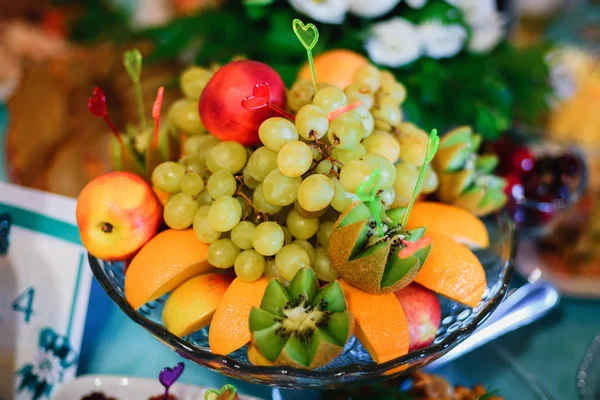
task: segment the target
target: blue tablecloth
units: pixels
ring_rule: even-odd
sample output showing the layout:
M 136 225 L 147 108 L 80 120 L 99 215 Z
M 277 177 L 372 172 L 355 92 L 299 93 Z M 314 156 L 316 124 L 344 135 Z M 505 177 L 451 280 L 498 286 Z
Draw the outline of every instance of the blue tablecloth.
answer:
M 544 387 L 558 400 L 576 399 L 576 371 L 587 346 L 600 330 L 600 302 L 563 299 L 559 307 L 544 319 L 505 336 L 436 371 L 449 378 L 452 382 L 469 385 L 480 383 L 497 390 L 508 399 L 528 400 L 545 398 L 535 394 L 535 386 Z M 78 374 L 119 374 L 155 378 L 160 369 L 180 361 L 179 357 L 125 317 L 95 282 L 91 296 Z M 271 392 L 269 388 L 231 380 L 187 362 L 187 369 L 181 381 L 209 387 L 219 387 L 227 382 L 232 382 L 244 393 L 263 398 L 271 398 Z M 306 392 L 294 393 L 287 391 L 284 396 L 291 399 L 313 397 Z

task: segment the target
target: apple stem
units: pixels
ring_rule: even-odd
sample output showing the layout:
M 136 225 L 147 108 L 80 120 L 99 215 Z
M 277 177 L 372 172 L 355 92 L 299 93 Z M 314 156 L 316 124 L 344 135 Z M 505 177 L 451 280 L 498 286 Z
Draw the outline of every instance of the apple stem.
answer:
M 107 233 L 111 233 L 113 229 L 113 225 L 105 222 L 105 223 L 102 224 L 101 227 L 102 232 Z
M 293 122 L 295 122 L 295 117 L 291 114 L 286 111 L 280 107 L 270 102 L 266 104 L 268 107 L 276 112 L 289 119 Z
M 345 106 L 332 111 L 328 114 L 328 117 L 329 123 L 343 114 L 356 108 L 362 105 L 362 101 L 357 101 Z
M 156 98 L 152 108 L 152 116 L 154 119 L 153 146 L 155 149 L 158 145 L 158 135 L 160 119 L 161 111 L 162 104 L 164 96 L 164 87 L 160 86 L 158 90 Z

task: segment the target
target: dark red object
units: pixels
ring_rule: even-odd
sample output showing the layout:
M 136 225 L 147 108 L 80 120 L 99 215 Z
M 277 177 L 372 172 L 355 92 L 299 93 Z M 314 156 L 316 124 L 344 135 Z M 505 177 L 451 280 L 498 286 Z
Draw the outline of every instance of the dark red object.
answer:
M 246 146 L 254 146 L 260 144 L 258 130 L 260 126 L 266 119 L 276 116 L 286 109 L 286 90 L 283 80 L 276 71 L 266 64 L 249 60 L 233 61 L 219 69 L 210 80 L 204 90 L 199 102 L 199 110 L 201 121 L 210 133 L 224 141 L 236 141 Z M 266 96 L 266 88 L 257 88 L 257 84 L 265 84 L 270 92 Z
M 247 110 L 253 110 L 265 107 L 269 107 L 270 108 L 284 117 L 290 119 L 291 121 L 295 121 L 295 117 L 287 112 L 281 108 L 270 102 L 270 91 L 269 87 L 267 83 L 263 83 L 255 85 L 254 90 L 252 95 L 247 97 L 242 100 L 242 107 Z
M 104 119 L 109 127 L 115 135 L 122 146 L 124 144 L 122 138 L 120 134 L 108 116 L 107 109 L 106 98 L 102 90 L 98 87 L 94 88 L 91 98 L 88 98 L 87 107 L 90 112 L 95 116 L 104 118 Z
M 441 309 L 439 301 L 436 294 L 422 286 L 412 282 L 411 284 L 395 293 L 395 294 L 403 309 L 407 318 L 409 334 L 409 351 L 411 351 L 425 347 L 432 343 L 435 338 L 441 322 Z
M 511 169 L 514 171 L 518 171 L 527 172 L 533 169 L 534 163 L 534 159 L 533 155 L 530 150 L 524 147 L 520 147 L 512 155 L 512 162 Z

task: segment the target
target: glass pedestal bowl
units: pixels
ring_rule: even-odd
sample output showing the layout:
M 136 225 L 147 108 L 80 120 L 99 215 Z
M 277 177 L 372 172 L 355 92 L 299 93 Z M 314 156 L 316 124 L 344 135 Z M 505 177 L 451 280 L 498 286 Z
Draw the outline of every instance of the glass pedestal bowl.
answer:
M 162 324 L 162 311 L 167 295 L 142 307 L 137 312 L 127 303 L 124 292 L 125 264 L 117 262 L 106 262 L 89 256 L 90 265 L 94 275 L 111 299 L 134 321 L 182 357 L 221 374 L 253 383 L 296 389 L 332 389 L 351 384 L 369 384 L 408 373 L 437 359 L 467 338 L 495 309 L 505 296 L 513 271 L 517 243 L 515 230 L 512 221 L 505 212 L 484 219 L 490 235 L 490 248 L 475 252 L 485 269 L 487 280 L 487 286 L 480 304 L 473 309 L 441 297 L 442 322 L 434 342 L 429 346 L 382 364 L 376 364 L 354 335 L 346 345 L 341 355 L 327 365 L 314 370 L 304 370 L 280 366 L 268 367 L 254 366 L 248 362 L 245 347 L 227 356 L 212 354 L 208 344 L 208 327 L 181 339 L 170 333 Z

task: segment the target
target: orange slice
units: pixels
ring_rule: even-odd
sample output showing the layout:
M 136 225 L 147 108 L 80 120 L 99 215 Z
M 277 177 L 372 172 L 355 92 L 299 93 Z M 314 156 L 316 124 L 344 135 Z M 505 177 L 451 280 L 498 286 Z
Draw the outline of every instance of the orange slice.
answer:
M 406 354 L 409 348 L 409 334 L 407 320 L 403 310 L 394 293 L 379 295 L 368 294 L 344 281 L 338 280 L 344 291 L 348 306 L 356 321 L 354 333 L 357 338 L 369 353 L 375 362 L 383 363 Z
M 407 229 L 413 229 L 425 226 L 427 229 L 427 233 L 434 231 L 442 233 L 451 237 L 458 242 L 466 245 L 472 248 L 487 248 L 489 245 L 489 237 L 487 229 L 480 219 L 468 211 L 458 207 L 442 203 L 434 202 L 419 202 L 415 203 L 407 224 Z
M 369 63 L 365 57 L 355 52 L 342 49 L 334 49 L 319 54 L 314 59 L 315 74 L 319 83 L 326 83 L 336 86 L 342 90 L 353 83 L 353 74 L 359 68 Z M 311 70 L 308 64 L 305 64 L 298 73 L 298 79 L 312 80 Z
M 425 287 L 451 299 L 474 308 L 480 301 L 487 284 L 484 269 L 476 256 L 465 246 L 448 236 L 428 229 L 426 233 L 432 237 L 433 243 L 431 251 L 421 270 L 416 276 L 415 281 Z
M 198 241 L 192 229 L 186 230 L 167 230 L 160 233 L 145 244 L 131 262 L 127 270 L 125 280 L 125 295 L 130 305 L 135 309 L 150 301 L 154 300 L 171 291 L 187 280 L 192 277 L 213 270 L 207 260 L 208 245 Z
M 226 355 L 242 347 L 251 340 L 251 334 L 249 328 L 249 317 L 251 308 L 260 306 L 267 285 L 269 281 L 266 277 L 262 277 L 254 282 L 246 282 L 238 278 L 233 281 L 223 296 L 216 310 L 211 323 L 209 333 L 209 345 L 213 353 L 222 355 Z
M 190 334 L 201 329 L 209 324 L 223 295 L 229 286 L 233 279 L 231 275 L 219 273 L 207 273 L 192 278 L 182 284 L 170 294 L 166 302 L 163 311 L 162 317 L 165 327 L 172 333 L 180 337 Z
M 163 191 L 153 186 L 152 188 L 160 203 L 164 206 L 165 206 L 170 197 L 170 193 Z

